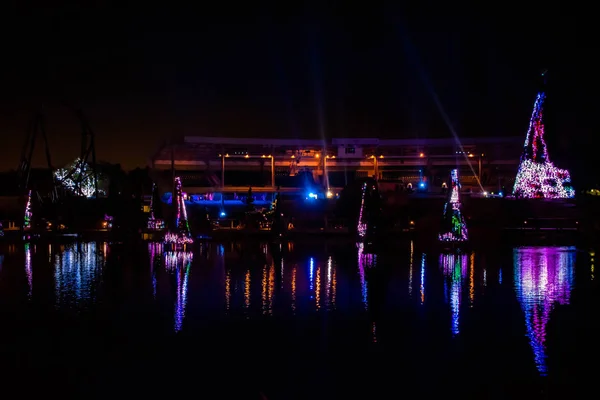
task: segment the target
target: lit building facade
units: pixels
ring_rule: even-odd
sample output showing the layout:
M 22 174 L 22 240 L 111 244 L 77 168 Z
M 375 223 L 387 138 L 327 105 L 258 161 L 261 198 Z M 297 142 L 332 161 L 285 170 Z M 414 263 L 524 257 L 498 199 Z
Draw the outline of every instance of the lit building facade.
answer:
M 252 186 L 254 191 L 271 191 L 278 186 L 282 190 L 292 190 L 300 185 L 299 176 L 312 176 L 313 180 L 325 188 L 341 188 L 357 179 L 372 177 L 383 183 L 388 182 L 395 185 L 408 186 L 434 192 L 442 189 L 451 169 L 458 168 L 463 188 L 479 188 L 479 181 L 486 190 L 512 186 L 524 140 L 520 137 L 462 138 L 460 144 L 453 139 L 412 139 L 336 138 L 326 141 L 318 140 L 204 137 L 189 136 L 178 142 L 163 146 L 151 159 L 151 167 L 156 171 L 175 169 L 182 178 L 187 193 L 209 193 L 215 191 L 233 191 Z

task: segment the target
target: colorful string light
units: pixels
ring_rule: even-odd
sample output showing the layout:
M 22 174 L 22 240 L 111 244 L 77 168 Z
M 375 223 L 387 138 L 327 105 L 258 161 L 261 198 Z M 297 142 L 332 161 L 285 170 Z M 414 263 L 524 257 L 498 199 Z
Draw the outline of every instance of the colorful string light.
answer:
M 165 244 L 182 245 L 193 243 L 189 226 L 186 208 L 183 196 L 181 179 L 177 176 L 175 179 L 175 193 L 174 200 L 177 206 L 175 223 L 176 231 L 167 233 L 164 240 Z
M 367 190 L 367 183 L 365 182 L 362 187 L 361 203 L 359 211 L 359 215 L 358 219 L 357 230 L 358 236 L 363 239 L 366 235 L 367 229 L 367 223 L 365 220 L 365 198 Z
M 164 242 L 166 243 L 173 244 L 180 244 L 180 245 L 193 243 L 193 239 L 191 237 L 187 236 L 182 233 L 172 233 L 170 232 L 165 234 Z
M 565 198 L 573 198 L 575 194 L 574 190 L 571 186 L 571 180 L 568 170 L 556 168 L 553 163 L 549 160 L 547 148 L 544 137 L 543 106 L 545 99 L 545 93 L 540 92 L 537 96 L 526 137 L 520 163 L 513 190 L 513 196 L 521 198 L 546 198 L 550 199 Z
M 31 205 L 31 197 L 32 193 L 31 190 L 29 190 L 24 214 L 24 218 L 23 229 L 30 229 L 31 227 L 32 216 Z
M 458 170 L 454 168 L 451 172 L 451 189 L 449 201 L 444 206 L 442 225 L 442 229 L 439 235 L 439 240 L 446 242 L 463 242 L 468 240 L 468 233 L 465 220 L 461 212 L 460 191 L 461 186 L 458 177 Z
M 57 169 L 54 173 L 55 178 L 59 182 L 70 192 L 77 196 L 84 196 L 88 198 L 94 197 L 96 194 L 96 189 L 94 179 L 94 174 L 92 169 L 87 162 L 83 162 L 79 157 L 70 164 L 64 168 Z M 98 189 L 100 196 L 105 194 L 104 190 Z

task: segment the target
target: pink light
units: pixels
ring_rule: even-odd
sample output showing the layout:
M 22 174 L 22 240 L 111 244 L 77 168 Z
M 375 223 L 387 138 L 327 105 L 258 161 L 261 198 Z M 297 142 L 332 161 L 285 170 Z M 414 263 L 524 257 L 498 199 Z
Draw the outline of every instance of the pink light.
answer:
M 186 208 L 182 193 L 182 185 L 180 177 L 175 177 L 175 191 L 173 200 L 175 201 L 177 207 L 175 225 L 175 232 L 169 232 L 165 235 L 164 242 L 167 244 L 184 245 L 193 243 L 189 227 Z
M 165 234 L 164 242 L 166 243 L 183 245 L 184 244 L 189 244 L 193 243 L 193 239 L 192 238 L 181 233 L 177 234 L 178 233 L 173 233 L 169 232 Z
M 546 328 L 552 311 L 556 304 L 564 305 L 569 304 L 574 277 L 574 269 L 576 253 L 574 248 L 545 247 L 547 248 L 519 248 L 514 250 L 514 269 L 515 289 L 517 297 L 525 314 L 526 334 L 529 339 L 534 355 L 534 360 L 537 368 L 541 375 L 547 375 L 546 352 Z
M 543 105 L 545 98 L 545 93 L 541 92 L 537 96 L 526 137 L 523 151 L 513 190 L 515 196 L 523 198 L 547 198 L 551 199 L 562 198 L 573 198 L 575 193 L 570 184 L 570 175 L 567 170 L 556 168 L 549 158 L 544 136 L 543 111 Z

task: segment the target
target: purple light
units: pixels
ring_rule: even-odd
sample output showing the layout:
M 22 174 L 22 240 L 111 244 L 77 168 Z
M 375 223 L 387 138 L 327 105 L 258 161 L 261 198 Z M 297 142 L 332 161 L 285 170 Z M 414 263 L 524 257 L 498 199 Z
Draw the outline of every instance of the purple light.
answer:
M 361 285 L 362 302 L 366 310 L 368 308 L 367 287 L 366 281 L 365 274 L 366 269 L 374 267 L 376 263 L 376 255 L 364 253 L 364 243 L 361 242 L 357 243 L 358 252 L 357 250 L 358 262 L 358 269 Z
M 157 255 L 163 254 L 163 243 L 151 242 L 148 245 L 150 256 L 150 268 L 152 280 L 153 293 L 153 297 L 156 298 L 157 286 L 157 282 L 156 273 L 154 267 L 157 260 Z
M 24 246 L 25 252 L 25 270 L 27 278 L 28 284 L 28 297 L 32 297 L 32 252 L 30 243 L 26 242 Z
M 523 151 L 513 190 L 513 194 L 517 197 L 526 198 L 573 198 L 575 193 L 570 184 L 570 173 L 566 170 L 556 168 L 549 158 L 544 136 L 543 105 L 546 93 L 540 92 L 537 96 L 526 137 Z
M 444 286 L 446 301 L 450 303 L 452 318 L 452 324 L 451 329 L 454 336 L 460 334 L 460 312 L 462 292 L 462 286 L 468 271 L 468 259 L 467 255 L 461 254 L 441 254 L 439 263 L 445 277 Z M 450 283 L 450 289 L 448 286 Z
M 364 217 L 365 213 L 365 199 L 367 188 L 367 184 L 365 181 L 362 188 L 361 203 L 359 211 L 359 215 L 357 228 L 358 236 L 363 239 L 366 235 L 367 228 L 367 224 Z
M 556 303 L 563 305 L 569 304 L 570 295 L 574 279 L 575 249 L 570 247 L 540 247 L 538 248 L 519 248 L 514 250 L 514 267 L 515 291 L 525 315 L 526 333 L 533 351 L 535 364 L 541 375 L 547 375 L 546 354 L 546 327 L 552 310 Z
M 193 258 L 193 253 L 189 252 L 165 252 L 164 255 L 165 263 L 165 267 L 169 270 L 174 272 L 176 277 L 176 290 L 177 294 L 174 312 L 174 328 L 176 332 L 180 331 L 182 328 L 186 310 L 188 290 L 188 286 L 190 269 Z

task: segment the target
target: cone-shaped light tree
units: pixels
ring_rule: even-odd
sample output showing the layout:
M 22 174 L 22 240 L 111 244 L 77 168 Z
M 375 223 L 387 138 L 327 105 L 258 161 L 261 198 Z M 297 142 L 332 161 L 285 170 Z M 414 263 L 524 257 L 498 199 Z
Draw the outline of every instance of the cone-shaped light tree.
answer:
M 574 197 L 574 190 L 571 185 L 570 175 L 567 170 L 556 168 L 549 158 L 546 143 L 544 137 L 543 108 L 546 94 L 542 91 L 537 95 L 525 141 L 522 155 L 513 190 L 513 196 L 520 198 L 545 198 L 550 199 Z
M 439 240 L 445 242 L 463 242 L 468 240 L 468 233 L 466 223 L 463 215 L 462 214 L 460 198 L 460 183 L 458 177 L 458 170 L 454 168 L 451 172 L 451 187 L 448 201 L 445 203 L 443 213 L 441 229 L 439 236 Z
M 175 218 L 175 230 L 167 233 L 165 236 L 165 243 L 186 244 L 193 243 L 191 232 L 189 226 L 186 207 L 182 190 L 182 185 L 180 177 L 175 177 L 175 191 L 173 199 L 176 213 Z

